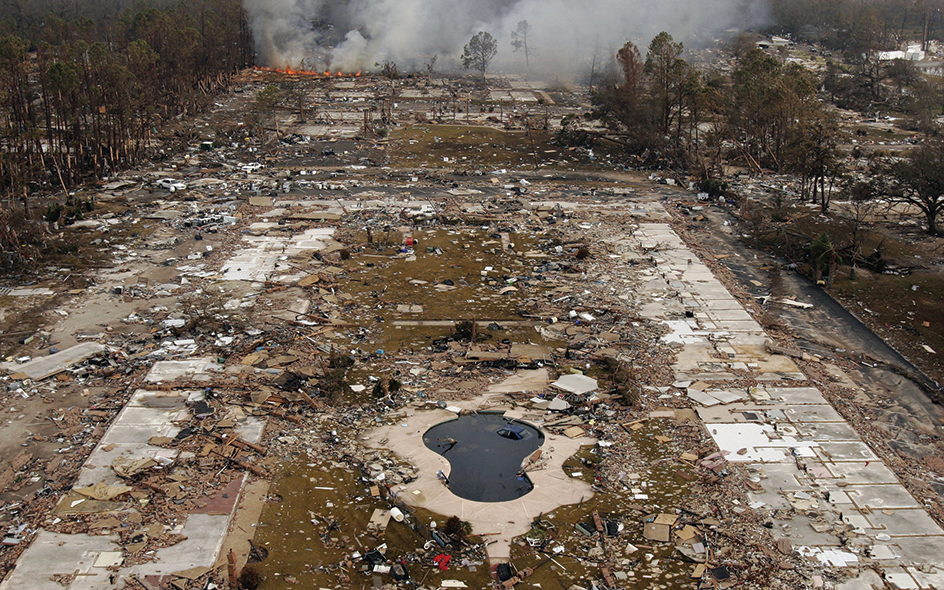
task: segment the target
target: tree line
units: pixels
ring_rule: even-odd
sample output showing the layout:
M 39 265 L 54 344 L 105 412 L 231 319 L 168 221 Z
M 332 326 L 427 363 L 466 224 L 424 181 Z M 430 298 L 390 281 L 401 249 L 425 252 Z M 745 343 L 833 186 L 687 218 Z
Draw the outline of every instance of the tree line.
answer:
M 683 58 L 683 44 L 675 41 L 669 33 L 661 32 L 652 40 L 644 58 L 635 43 L 628 42 L 616 53 L 615 66 L 595 82 L 592 92 L 593 116 L 615 131 L 622 144 L 635 153 L 641 164 L 685 167 L 697 171 L 705 179 L 720 177 L 725 162 L 738 161 L 758 171 L 766 169 L 785 171 L 813 166 L 812 162 L 802 161 L 809 152 L 805 144 L 818 131 L 833 131 L 817 94 L 819 83 L 810 71 L 796 63 L 786 63 L 756 47 L 744 47 L 737 51 L 733 69 L 727 75 L 715 69 L 699 70 Z M 812 181 L 819 181 L 818 174 L 809 174 L 810 192 L 817 190 Z
M 929 40 L 940 37 L 944 27 L 944 2 L 940 0 L 770 0 L 771 15 L 774 19 L 769 31 L 794 35 L 799 39 L 817 42 L 827 49 L 861 53 L 873 44 L 896 46 L 906 41 L 919 40 L 923 49 L 927 49 Z
M 134 165 L 150 155 L 155 131 L 163 122 L 181 114 L 204 110 L 237 70 L 252 64 L 251 35 L 240 0 L 202 0 L 160 8 L 142 5 L 135 9 L 126 9 L 113 18 L 94 20 L 83 14 L 41 14 L 10 10 L 0 24 L 0 74 L 5 82 L 0 87 L 0 193 L 27 201 L 31 192 L 45 188 L 68 190 L 88 179 L 102 177 Z
M 937 138 L 944 97 L 940 80 L 918 74 L 910 62 L 895 60 L 880 62 L 871 74 L 864 73 L 858 54 L 828 62 L 822 75 L 744 39 L 733 45 L 734 61 L 728 72 L 696 68 L 684 58 L 684 47 L 664 31 L 651 40 L 645 55 L 630 41 L 616 52 L 613 67 L 596 80 L 591 92 L 592 116 L 607 126 L 606 138 L 621 143 L 636 166 L 673 168 L 699 176 L 704 190 L 717 195 L 722 191 L 725 165 L 738 165 L 759 173 L 767 171 L 797 175 L 800 199 L 818 203 L 826 214 L 835 190 L 848 192 L 864 175 L 853 171 L 838 144 L 852 141 L 841 136 L 834 104 L 869 114 L 887 108 L 913 115 L 904 121 L 926 144 L 900 157 L 874 162 L 871 175 L 884 179 L 883 185 L 867 182 L 873 196 L 883 195 L 912 204 L 926 216 L 928 232 L 937 233 L 937 216 L 944 211 L 944 183 L 937 177 L 944 166 L 944 147 Z M 563 122 L 560 140 L 572 143 L 591 143 L 595 138 L 570 119 Z M 855 101 L 865 92 L 872 98 Z

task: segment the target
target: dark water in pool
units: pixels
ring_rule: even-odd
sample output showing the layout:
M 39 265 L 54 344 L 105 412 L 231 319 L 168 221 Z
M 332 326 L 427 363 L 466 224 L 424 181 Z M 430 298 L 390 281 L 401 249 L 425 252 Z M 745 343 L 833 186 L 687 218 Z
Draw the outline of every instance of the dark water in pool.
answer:
M 461 416 L 457 419 L 434 426 L 423 435 L 425 446 L 450 461 L 449 486 L 451 491 L 459 497 L 475 501 L 496 502 L 516 499 L 533 490 L 533 485 L 527 476 L 517 477 L 523 459 L 543 444 L 545 436 L 532 426 L 519 422 L 511 423 L 524 428 L 524 438 L 519 440 L 503 437 L 497 432 L 510 423 L 501 414 L 493 413 L 481 413 Z

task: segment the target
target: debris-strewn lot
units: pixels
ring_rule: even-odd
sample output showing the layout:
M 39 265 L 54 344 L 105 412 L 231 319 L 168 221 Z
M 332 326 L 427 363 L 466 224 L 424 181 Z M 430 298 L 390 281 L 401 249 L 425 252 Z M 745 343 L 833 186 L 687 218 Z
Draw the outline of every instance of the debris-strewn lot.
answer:
M 557 146 L 550 131 L 577 108 L 556 104 L 540 83 L 513 80 L 490 90 L 460 81 L 359 79 L 303 80 L 250 71 L 211 115 L 187 122 L 183 152 L 101 184 L 94 192 L 95 210 L 63 230 L 76 241 L 81 264 L 64 260 L 35 282 L 12 277 L 4 289 L 4 415 L 0 471 L 3 589 L 82 588 L 484 588 L 702 588 L 941 587 L 943 543 L 941 416 L 930 409 L 919 456 L 889 442 L 891 432 L 904 429 L 870 385 L 862 388 L 857 360 L 796 347 L 788 327 L 770 319 L 769 298 L 802 310 L 805 303 L 770 291 L 759 302 L 752 285 L 720 264 L 734 253 L 712 249 L 700 235 L 730 204 L 696 202 L 693 192 L 619 169 L 613 153 Z M 486 410 L 540 427 L 546 439 L 516 474 L 536 487 L 514 503 L 474 504 L 456 499 L 448 488 L 448 459 L 423 446 L 428 423 Z M 264 122 L 252 108 L 254 93 L 272 82 L 296 83 L 317 108 L 305 116 L 281 109 Z

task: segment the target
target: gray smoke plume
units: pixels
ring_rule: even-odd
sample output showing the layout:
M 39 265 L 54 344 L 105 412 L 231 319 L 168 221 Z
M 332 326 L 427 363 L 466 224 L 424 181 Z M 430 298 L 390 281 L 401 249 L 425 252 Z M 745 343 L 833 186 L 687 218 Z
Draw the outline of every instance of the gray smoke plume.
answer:
M 573 73 L 595 56 L 610 55 L 626 41 L 634 41 L 643 53 L 651 38 L 663 29 L 688 46 L 723 36 L 726 31 L 760 25 L 767 15 L 766 0 L 244 0 L 253 27 L 259 63 L 264 65 L 352 71 L 368 70 L 385 61 L 396 62 L 401 70 L 416 70 L 436 54 L 439 69 L 457 68 L 462 49 L 472 35 L 481 30 L 490 32 L 499 42 L 494 68 L 524 70 L 524 57 L 511 47 L 511 34 L 520 20 L 527 20 L 531 26 L 530 40 L 532 71 L 558 76 Z
M 309 68 L 314 66 L 308 64 L 324 53 L 325 48 L 319 46 L 323 36 L 315 29 L 313 19 L 323 10 L 323 0 L 244 0 L 244 5 L 248 13 L 256 47 L 257 63 L 273 67 L 293 66 L 297 68 L 305 63 Z

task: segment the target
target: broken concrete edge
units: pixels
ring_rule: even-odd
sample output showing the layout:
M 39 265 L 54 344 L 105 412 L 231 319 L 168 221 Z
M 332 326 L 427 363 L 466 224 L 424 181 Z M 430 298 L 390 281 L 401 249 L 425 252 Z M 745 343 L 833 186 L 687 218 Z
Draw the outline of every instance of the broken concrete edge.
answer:
M 36 358 L 24 363 L 8 362 L 0 364 L 0 368 L 9 372 L 12 378 L 28 379 L 39 381 L 68 370 L 73 366 L 107 349 L 105 345 L 95 342 L 85 342 L 48 356 Z

